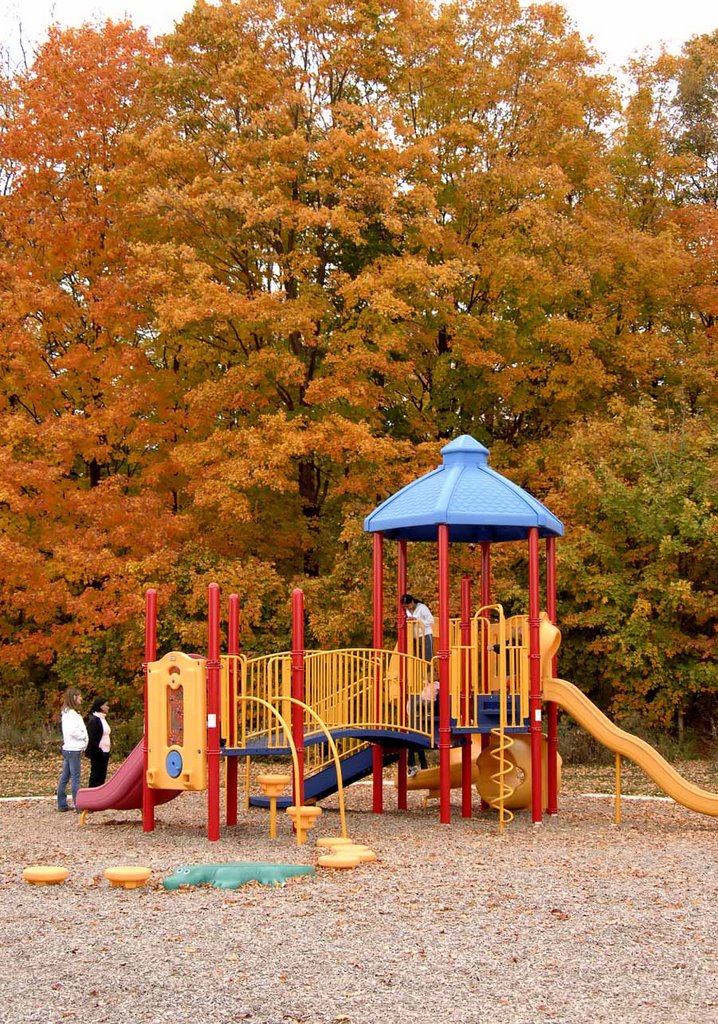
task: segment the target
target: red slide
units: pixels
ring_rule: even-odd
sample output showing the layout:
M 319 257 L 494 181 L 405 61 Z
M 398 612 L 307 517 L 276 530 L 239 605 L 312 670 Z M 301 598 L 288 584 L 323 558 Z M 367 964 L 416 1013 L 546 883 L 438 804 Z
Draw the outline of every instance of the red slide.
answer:
M 79 811 L 119 810 L 142 809 L 143 750 L 141 740 L 109 781 L 100 787 L 80 789 L 77 794 L 76 805 Z M 181 791 L 175 790 L 154 789 L 153 794 L 153 801 L 155 805 L 163 804 L 179 796 Z

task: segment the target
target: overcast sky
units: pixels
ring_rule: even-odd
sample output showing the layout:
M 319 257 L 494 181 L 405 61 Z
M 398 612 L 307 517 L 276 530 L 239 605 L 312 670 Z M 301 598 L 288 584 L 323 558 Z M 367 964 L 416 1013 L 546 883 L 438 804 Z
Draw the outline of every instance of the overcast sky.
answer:
M 605 55 L 609 64 L 620 65 L 630 56 L 647 48 L 657 50 L 663 41 L 669 49 L 677 52 L 685 41 L 693 35 L 718 30 L 718 3 L 714 0 L 589 0 L 563 0 L 563 4 L 585 38 L 592 35 L 595 47 Z M 0 35 L 7 49 L 17 52 L 21 26 L 28 56 L 48 25 L 55 20 L 63 25 L 78 25 L 87 20 L 103 20 L 108 17 L 117 18 L 127 15 L 137 24 L 146 24 L 154 35 L 169 31 L 195 0 L 2 0 L 0 8 Z

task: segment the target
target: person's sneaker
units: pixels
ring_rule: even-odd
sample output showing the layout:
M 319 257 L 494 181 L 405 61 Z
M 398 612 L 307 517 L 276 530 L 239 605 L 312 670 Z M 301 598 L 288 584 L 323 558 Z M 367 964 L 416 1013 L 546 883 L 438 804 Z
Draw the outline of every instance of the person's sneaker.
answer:
M 407 774 L 410 778 L 415 776 L 418 772 L 418 768 L 415 766 L 413 766 L 408 768 Z
M 55 809 L 59 812 L 67 812 L 71 809 L 70 808 L 69 806 L 59 806 Z

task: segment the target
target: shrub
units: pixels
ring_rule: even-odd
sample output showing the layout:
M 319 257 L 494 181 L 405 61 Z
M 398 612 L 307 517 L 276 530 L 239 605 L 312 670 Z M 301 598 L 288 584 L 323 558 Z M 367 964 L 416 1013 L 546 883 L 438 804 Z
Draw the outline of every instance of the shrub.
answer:
M 33 690 L 16 687 L 0 699 L 0 749 L 15 752 L 34 751 L 61 747 L 62 737 L 59 721 L 48 722 L 45 708 L 41 706 L 38 694 Z
M 121 721 L 116 724 L 108 718 L 111 726 L 112 758 L 115 762 L 126 758 L 142 737 L 143 731 L 143 714 L 137 714 L 126 721 Z

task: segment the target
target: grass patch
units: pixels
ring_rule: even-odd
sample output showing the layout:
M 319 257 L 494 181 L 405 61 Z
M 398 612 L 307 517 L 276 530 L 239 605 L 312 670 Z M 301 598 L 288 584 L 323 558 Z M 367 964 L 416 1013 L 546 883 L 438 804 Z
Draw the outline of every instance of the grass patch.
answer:
M 58 781 L 62 766 L 62 757 L 59 743 L 56 752 L 38 751 L 30 753 L 0 752 L 0 797 L 45 796 L 53 795 L 56 791 Z
M 54 796 L 62 764 L 59 743 L 56 749 L 24 753 L 0 751 L 0 797 L 13 797 Z M 578 795 L 584 793 L 613 793 L 615 786 L 614 756 L 609 753 L 610 763 L 563 763 L 561 792 L 565 795 Z M 671 762 L 677 771 L 688 781 L 706 790 L 718 793 L 718 763 L 713 760 L 692 759 Z M 622 793 L 626 795 L 662 796 L 662 792 L 633 762 L 622 759 Z M 108 779 L 122 763 L 122 759 L 113 757 L 110 763 Z M 86 785 L 89 775 L 89 760 L 83 758 L 83 784 Z

